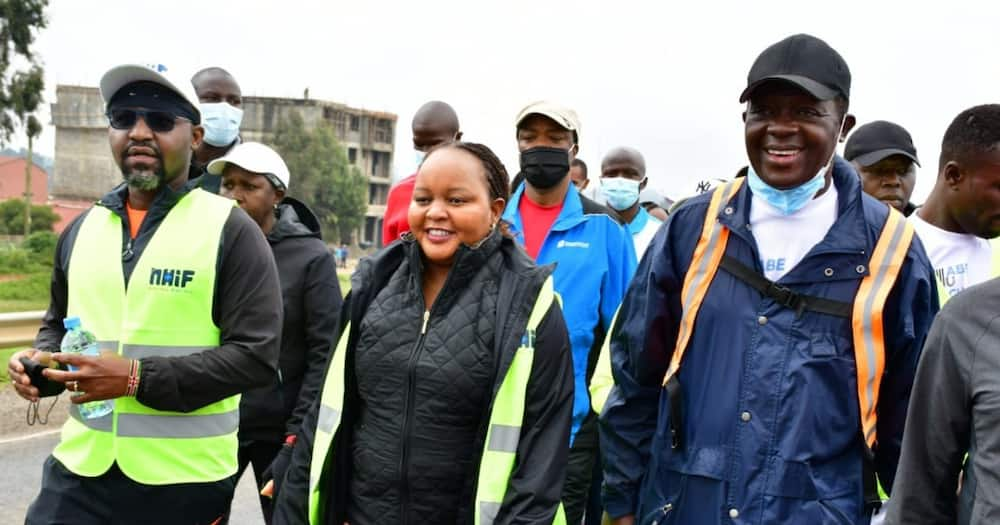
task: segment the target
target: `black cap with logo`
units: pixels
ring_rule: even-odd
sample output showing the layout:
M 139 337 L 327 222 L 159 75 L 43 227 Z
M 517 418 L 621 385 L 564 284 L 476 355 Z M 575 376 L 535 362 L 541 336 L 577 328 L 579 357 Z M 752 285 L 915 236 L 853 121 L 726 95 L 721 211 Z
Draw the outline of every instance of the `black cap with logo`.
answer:
M 910 159 L 919 166 L 920 165 L 911 136 L 904 128 L 894 123 L 886 121 L 875 121 L 859 127 L 851 134 L 845 146 L 844 155 L 845 160 L 856 162 L 862 166 L 868 167 L 892 155 L 902 155 Z
M 756 88 L 767 81 L 778 80 L 794 84 L 806 91 L 819 100 L 830 100 L 839 95 L 849 100 L 851 76 L 848 66 L 840 54 L 819 38 L 805 34 L 798 34 L 786 38 L 765 49 L 756 59 L 748 75 L 748 84 L 740 97 L 740 102 L 745 102 Z

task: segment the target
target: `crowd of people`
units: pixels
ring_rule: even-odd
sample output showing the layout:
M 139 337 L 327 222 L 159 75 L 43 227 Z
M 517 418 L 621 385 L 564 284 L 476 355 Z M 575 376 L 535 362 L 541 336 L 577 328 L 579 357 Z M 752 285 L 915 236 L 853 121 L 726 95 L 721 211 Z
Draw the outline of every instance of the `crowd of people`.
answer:
M 14 387 L 27 401 L 71 391 L 71 416 L 43 470 L 42 487 L 25 523 L 224 523 L 239 476 L 251 464 L 267 524 L 409 523 L 716 524 L 1000 523 L 1000 482 L 997 477 L 1000 365 L 994 323 L 1000 303 L 1000 186 L 1000 104 L 965 109 L 944 132 L 934 189 L 922 206 L 911 202 L 919 159 L 910 134 L 897 123 L 876 120 L 858 127 L 850 108 L 852 74 L 845 59 L 824 41 L 799 33 L 765 48 L 751 66 L 743 90 L 746 166 L 731 173 L 700 174 L 696 191 L 673 202 L 650 189 L 644 156 L 629 145 L 607 151 L 594 178 L 579 155 L 584 134 L 576 111 L 550 100 L 528 104 L 513 119 L 520 168 L 513 178 L 488 146 L 465 140 L 456 111 L 444 101 L 427 102 L 414 115 L 411 130 L 420 168 L 391 188 L 383 224 L 383 248 L 359 261 L 343 301 L 336 274 L 348 247 L 326 248 L 316 216 L 291 194 L 293 174 L 270 146 L 240 140 L 242 95 L 234 77 L 217 66 L 180 80 L 162 66 L 123 65 L 101 78 L 111 152 L 125 180 L 67 228 L 57 243 L 50 304 L 33 348 L 14 354 L 7 366 Z M 76 316 L 95 334 L 102 352 L 98 356 L 58 353 L 65 318 Z M 112 413 L 91 419 L 78 407 L 94 400 L 114 400 Z

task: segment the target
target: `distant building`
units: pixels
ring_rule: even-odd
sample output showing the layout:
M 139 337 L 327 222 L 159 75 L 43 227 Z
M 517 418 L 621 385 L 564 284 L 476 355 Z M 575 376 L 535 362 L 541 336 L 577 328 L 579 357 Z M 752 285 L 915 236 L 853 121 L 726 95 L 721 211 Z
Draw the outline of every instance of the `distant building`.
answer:
M 354 108 L 338 103 L 312 99 L 292 99 L 246 96 L 244 100 L 244 115 L 240 136 L 247 141 L 271 142 L 277 124 L 292 111 L 297 111 L 310 129 L 322 120 L 330 121 L 338 138 L 346 149 L 349 161 L 359 168 L 369 181 L 368 208 L 364 223 L 359 230 L 356 241 L 364 245 L 381 246 L 381 224 L 391 179 L 395 132 L 397 118 L 395 114 Z M 54 167 L 49 187 L 53 199 L 66 204 L 89 205 L 121 181 L 121 175 L 110 155 L 104 106 L 97 88 L 76 86 L 58 85 L 56 89 L 56 102 L 51 105 L 52 120 L 56 130 Z M 327 239 L 336 243 L 340 239 Z
M 25 192 L 25 172 L 27 161 L 22 157 L 0 156 L 0 200 L 15 199 L 23 199 Z M 35 204 L 46 204 L 48 194 L 47 187 L 47 173 L 39 166 L 32 163 L 31 192 L 31 201 Z

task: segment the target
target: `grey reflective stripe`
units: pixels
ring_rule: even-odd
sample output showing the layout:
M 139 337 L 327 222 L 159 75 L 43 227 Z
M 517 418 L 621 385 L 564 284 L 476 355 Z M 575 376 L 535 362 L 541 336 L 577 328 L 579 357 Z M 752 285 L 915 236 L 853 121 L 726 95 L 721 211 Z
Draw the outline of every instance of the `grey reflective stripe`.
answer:
M 481 501 L 479 503 L 480 521 L 480 525 L 491 525 L 495 520 L 501 507 L 501 503 L 497 502 Z
M 119 341 L 98 341 L 99 352 L 109 351 L 117 353 Z
M 80 414 L 78 405 L 71 404 L 69 408 L 70 416 L 74 419 L 88 428 L 92 430 L 104 432 L 111 432 L 113 420 L 113 411 L 99 418 L 89 419 L 85 418 Z
M 490 434 L 488 446 L 489 451 L 516 453 L 520 435 L 521 428 L 517 426 L 513 426 L 497 424 L 490 425 Z
M 163 346 L 128 344 L 124 344 L 122 347 L 122 355 L 127 358 L 134 359 L 140 359 L 148 357 L 160 356 L 165 357 L 178 357 L 190 355 L 202 352 L 217 347 L 195 346 Z
M 239 422 L 239 410 L 216 414 L 168 415 L 135 414 L 118 413 L 117 435 L 123 437 L 170 438 L 197 438 L 218 436 L 232 433 L 237 431 Z
M 339 411 L 325 404 L 321 404 L 320 412 L 317 425 L 318 429 L 326 433 L 332 433 L 339 422 L 341 414 Z
M 863 337 L 868 363 L 876 363 L 874 336 L 872 329 L 872 312 L 877 293 L 881 288 L 886 278 L 892 262 L 892 256 L 899 247 L 906 225 L 903 221 L 898 221 L 894 230 L 881 265 L 874 272 L 874 279 L 871 291 L 866 298 L 863 309 L 862 322 Z M 868 366 L 868 375 L 865 379 L 865 387 L 871 406 L 865 407 L 865 414 L 861 415 L 864 422 L 864 415 L 873 411 L 875 401 L 873 389 L 875 378 L 875 366 Z M 874 426 L 865 433 L 866 442 L 875 430 Z

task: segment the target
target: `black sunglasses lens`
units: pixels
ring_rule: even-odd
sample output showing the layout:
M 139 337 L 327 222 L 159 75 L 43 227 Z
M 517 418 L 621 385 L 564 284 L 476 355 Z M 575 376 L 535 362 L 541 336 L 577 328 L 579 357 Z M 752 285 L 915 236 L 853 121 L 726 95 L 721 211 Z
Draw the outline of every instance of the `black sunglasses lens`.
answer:
M 159 111 L 146 112 L 145 119 L 147 124 L 152 131 L 157 132 L 168 132 L 174 128 L 175 118 L 173 114 Z
M 111 127 L 118 129 L 130 129 L 136 123 L 137 117 L 137 113 L 135 110 L 121 109 L 117 109 L 109 112 L 108 116 Z
M 140 116 L 144 119 L 149 129 L 155 132 L 169 132 L 174 128 L 175 122 L 175 116 L 171 113 L 160 111 L 144 111 L 129 109 L 116 109 L 109 112 L 108 116 L 110 125 L 114 128 L 122 130 L 127 129 L 131 129 L 136 123 Z

